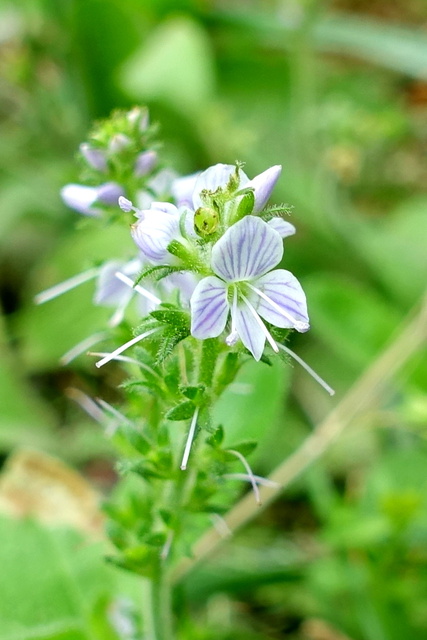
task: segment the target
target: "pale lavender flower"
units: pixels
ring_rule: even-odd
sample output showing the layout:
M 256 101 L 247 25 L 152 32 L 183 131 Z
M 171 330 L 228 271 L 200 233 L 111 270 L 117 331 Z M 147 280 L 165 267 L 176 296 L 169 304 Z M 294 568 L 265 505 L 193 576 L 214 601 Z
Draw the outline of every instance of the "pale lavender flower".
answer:
M 135 242 L 145 258 L 153 264 L 169 264 L 171 256 L 167 249 L 172 240 L 180 237 L 179 225 L 181 212 L 176 206 L 170 203 L 158 202 L 152 202 L 150 208 L 141 210 L 134 207 L 131 201 L 123 197 L 119 198 L 119 206 L 125 212 L 130 212 L 132 209 L 138 219 L 131 229 L 131 234 Z
M 156 151 L 152 150 L 148 150 L 139 154 L 136 159 L 134 167 L 134 175 L 138 177 L 144 176 L 151 172 L 157 163 L 158 159 L 158 155 Z
M 68 184 L 62 188 L 60 194 L 63 201 L 66 205 L 84 215 L 93 216 L 99 216 L 103 212 L 95 205 L 115 205 L 119 197 L 124 195 L 123 188 L 115 182 L 108 182 L 97 186 L 90 186 L 75 184 Z
M 224 330 L 231 313 L 231 331 L 226 340 L 227 344 L 232 345 L 240 338 L 244 345 L 253 355 L 256 360 L 260 359 L 264 349 L 266 339 L 275 351 L 280 351 L 262 319 L 278 327 L 285 328 L 294 328 L 301 332 L 308 331 L 309 325 L 305 295 L 297 279 L 288 271 L 281 269 L 271 270 L 281 261 L 283 254 L 283 244 L 281 236 L 268 224 L 259 218 L 249 215 L 230 227 L 221 239 L 212 248 L 211 266 L 215 275 L 206 277 L 197 284 L 191 299 L 191 332 L 194 337 L 201 339 L 218 337 Z
M 225 188 L 230 178 L 236 172 L 236 166 L 218 163 L 201 173 L 197 173 L 175 180 L 172 185 L 172 193 L 178 205 L 183 205 L 192 206 L 195 210 L 204 205 L 201 195 L 203 191 L 208 191 L 213 192 L 220 187 Z M 250 180 L 243 170 L 239 167 L 239 183 L 237 193 L 244 189 L 253 188 L 255 201 L 254 205 L 253 214 L 261 211 L 265 206 L 280 175 L 282 167 L 277 165 L 272 167 Z
M 267 203 L 275 185 L 281 173 L 282 168 L 281 165 L 275 165 L 257 176 L 244 185 L 245 188 L 252 188 L 254 191 L 255 201 L 253 213 L 257 213 L 263 210 Z
M 80 151 L 83 156 L 88 164 L 94 169 L 101 172 L 105 172 L 107 168 L 107 160 L 106 155 L 104 151 L 93 147 L 87 143 L 82 143 L 80 146 Z

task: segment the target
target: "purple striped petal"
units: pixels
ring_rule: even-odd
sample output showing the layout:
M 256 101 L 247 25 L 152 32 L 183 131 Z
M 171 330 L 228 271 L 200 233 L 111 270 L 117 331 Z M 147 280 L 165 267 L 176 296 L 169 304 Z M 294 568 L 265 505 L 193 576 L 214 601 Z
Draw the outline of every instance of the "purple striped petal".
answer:
M 165 202 L 165 208 L 173 207 L 176 212 L 176 216 L 171 212 L 167 212 L 158 208 L 149 210 L 141 211 L 139 220 L 131 228 L 131 233 L 135 242 L 145 257 L 154 264 L 168 263 L 170 256 L 167 251 L 167 247 L 173 239 L 179 235 L 179 216 L 176 208 Z
M 201 339 L 216 337 L 220 335 L 224 329 L 227 321 L 229 310 L 227 299 L 227 293 L 226 284 L 214 276 L 209 276 L 200 281 L 193 292 L 190 302 L 191 308 L 191 332 L 194 337 Z
M 235 165 L 228 165 L 219 163 L 209 168 L 199 175 L 195 183 L 193 198 L 193 205 L 195 210 L 204 205 L 199 195 L 203 190 L 214 191 L 219 187 L 226 187 L 229 179 L 236 169 Z M 240 180 L 239 188 L 244 188 L 250 180 L 240 168 L 239 172 Z
M 227 282 L 246 280 L 262 276 L 276 266 L 280 261 L 283 255 L 283 244 L 280 235 L 265 222 L 259 218 L 248 215 L 228 229 L 222 237 L 213 247 L 211 264 L 213 271 Z
M 255 360 L 260 360 L 263 352 L 266 338 L 260 326 L 248 306 L 244 303 L 240 302 L 235 311 L 232 310 L 236 330 L 243 344 L 252 354 Z
M 295 226 L 279 217 L 275 217 L 268 221 L 268 225 L 276 231 L 277 231 L 282 238 L 284 238 L 295 234 L 296 230 Z
M 258 289 L 274 303 L 272 304 L 259 295 L 256 303 L 254 303 L 254 296 L 258 295 L 253 291 L 250 298 L 256 307 L 257 312 L 266 320 L 277 327 L 286 328 L 296 328 L 300 331 L 306 331 L 309 327 L 309 321 L 305 294 L 300 284 L 293 274 L 286 270 L 279 269 L 267 274 L 252 283 L 252 285 Z M 295 327 L 295 322 L 302 323 L 307 326 Z
M 254 190 L 255 201 L 253 213 L 256 213 L 263 210 L 269 199 L 275 185 L 280 175 L 282 169 L 281 165 L 277 165 L 268 169 L 254 178 L 245 185 L 246 188 L 253 188 Z

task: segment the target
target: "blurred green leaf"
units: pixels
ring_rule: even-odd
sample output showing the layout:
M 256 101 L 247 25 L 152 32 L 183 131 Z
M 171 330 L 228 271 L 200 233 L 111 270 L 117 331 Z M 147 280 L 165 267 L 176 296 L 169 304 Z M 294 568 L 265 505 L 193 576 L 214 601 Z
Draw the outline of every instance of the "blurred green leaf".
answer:
M 31 521 L 12 520 L 0 518 L 0 560 L 3 578 L 0 582 L 0 640 L 113 640 L 118 638 L 107 619 L 107 605 L 111 602 L 114 583 L 113 574 L 103 562 L 100 552 L 100 545 L 86 543 L 80 535 L 70 530 L 51 530 Z
M 393 331 L 397 328 L 400 318 L 399 314 L 368 285 L 349 278 L 347 279 L 331 273 L 314 275 L 305 279 L 305 289 L 310 305 L 310 311 L 313 331 L 343 360 L 357 368 L 365 366 L 387 341 Z
M 214 83 L 214 74 L 212 54 L 209 39 L 202 26 L 187 16 L 171 18 L 160 25 L 150 38 L 122 68 L 121 83 L 131 97 L 142 100 L 163 100 L 184 113 L 195 114 L 208 104 L 213 95 Z

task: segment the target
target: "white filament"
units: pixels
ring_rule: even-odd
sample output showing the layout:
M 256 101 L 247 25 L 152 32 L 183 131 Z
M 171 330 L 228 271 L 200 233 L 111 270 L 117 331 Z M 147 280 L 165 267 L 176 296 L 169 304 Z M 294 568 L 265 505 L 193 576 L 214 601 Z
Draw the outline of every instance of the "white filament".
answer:
M 314 378 L 331 396 L 335 394 L 335 392 L 315 371 L 299 356 L 288 347 L 284 345 L 279 343 L 278 345 L 280 349 L 281 349 L 287 353 L 293 358 Z
M 186 470 L 191 448 L 193 442 L 197 424 L 197 419 L 199 411 L 199 408 L 197 407 L 194 413 L 192 418 L 188 435 L 180 468 L 182 470 Z
M 62 365 L 66 365 L 73 361 L 77 357 L 91 347 L 97 343 L 100 342 L 108 337 L 108 334 L 105 332 L 99 332 L 88 337 L 80 342 L 67 352 L 60 358 L 60 362 Z
M 100 268 L 99 267 L 93 268 L 70 278 L 40 293 L 35 296 L 35 304 L 42 304 L 53 299 L 98 276 L 100 272 Z
M 293 323 L 295 328 L 301 331 L 307 330 L 309 327 L 308 323 L 296 320 L 293 316 L 284 310 L 274 301 L 261 290 L 248 282 L 247 285 L 262 298 L 267 302 L 279 313 L 284 317 Z
M 260 327 L 270 345 L 276 353 L 280 352 L 276 343 L 265 325 L 253 306 L 245 296 L 241 293 L 241 297 L 251 312 L 257 323 Z
M 120 272 L 115 272 L 115 276 L 125 284 L 136 291 L 141 295 L 155 303 L 157 305 L 161 305 L 161 300 L 156 296 L 146 289 L 138 285 L 134 285 L 134 283 L 129 277 L 124 274 Z
M 127 349 L 148 336 L 159 330 L 157 327 L 156 329 L 152 329 L 137 336 L 122 345 L 114 351 L 108 354 L 96 363 L 95 364 L 98 369 L 112 360 L 116 359 L 116 356 L 120 354 Z
M 241 461 L 245 468 L 253 489 L 254 494 L 257 505 L 260 506 L 261 504 L 261 500 L 259 491 L 256 479 L 246 459 L 238 450 L 228 449 L 227 452 L 234 455 Z

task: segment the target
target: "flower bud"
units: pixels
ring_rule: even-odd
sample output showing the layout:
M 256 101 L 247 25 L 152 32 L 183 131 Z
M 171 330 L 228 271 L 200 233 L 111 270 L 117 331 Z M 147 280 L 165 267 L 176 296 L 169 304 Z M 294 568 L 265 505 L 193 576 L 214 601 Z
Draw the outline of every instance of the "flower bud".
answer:
M 82 143 L 80 146 L 80 151 L 82 155 L 88 164 L 94 169 L 101 172 L 105 172 L 107 168 L 107 163 L 105 154 L 102 150 L 96 149 L 92 147 L 87 143 Z
M 213 208 L 205 207 L 199 207 L 196 211 L 194 215 L 194 227 L 196 232 L 203 237 L 204 236 L 210 235 L 215 232 L 218 227 L 219 221 L 219 217 L 217 212 Z
M 109 146 L 109 151 L 114 154 L 119 153 L 125 149 L 130 146 L 131 142 L 130 138 L 124 134 L 118 133 L 113 136 L 110 141 Z
M 148 150 L 141 153 L 137 156 L 134 167 L 134 175 L 137 177 L 141 177 L 151 172 L 157 163 L 158 157 L 157 152 L 152 150 Z

